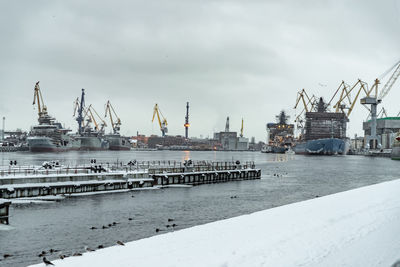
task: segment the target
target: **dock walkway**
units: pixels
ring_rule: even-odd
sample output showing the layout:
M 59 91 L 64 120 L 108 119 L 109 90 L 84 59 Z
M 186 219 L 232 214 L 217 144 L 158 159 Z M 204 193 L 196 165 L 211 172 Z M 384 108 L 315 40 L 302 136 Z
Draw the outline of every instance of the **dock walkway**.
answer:
M 261 175 L 261 170 L 256 168 L 254 162 L 247 162 L 243 164 L 239 162 L 208 162 L 204 161 L 180 163 L 169 161 L 155 161 L 151 162 L 131 162 L 124 165 L 121 163 L 113 165 L 100 163 L 96 164 L 70 167 L 57 165 L 50 168 L 45 168 L 38 166 L 22 166 L 6 167 L 0 168 L 0 198 L 6 199 L 26 197 L 37 197 L 42 196 L 106 191 L 115 190 L 140 188 L 178 184 L 197 185 L 208 183 L 215 183 L 244 180 L 260 179 Z

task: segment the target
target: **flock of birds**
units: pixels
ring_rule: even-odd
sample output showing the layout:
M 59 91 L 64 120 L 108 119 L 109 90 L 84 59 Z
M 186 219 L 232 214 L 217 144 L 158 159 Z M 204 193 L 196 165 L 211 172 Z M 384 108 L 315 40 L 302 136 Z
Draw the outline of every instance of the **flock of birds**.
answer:
M 42 251 L 38 256 L 39 257 L 43 257 L 42 259 L 46 266 L 51 265 L 55 265 L 44 256 L 46 255 L 50 255 L 56 252 L 59 252 L 59 250 L 51 249 L 47 253 L 46 251 Z M 93 226 L 90 228 L 91 230 L 102 229 L 107 229 L 120 223 L 114 222 L 107 225 L 103 225 L 102 227 L 97 227 Z M 165 225 L 166 228 L 174 228 L 178 226 L 177 224 L 174 223 Z M 96 249 L 92 249 L 92 248 L 85 246 L 85 251 L 90 252 L 96 251 Z M 60 254 L 59 257 L 62 260 L 68 257 L 69 257 L 69 255 Z M 82 253 L 78 252 L 73 253 L 71 256 L 82 256 Z M 125 245 L 122 241 L 118 240 L 117 242 L 116 240 L 116 244 L 123 246 L 125 246 Z M 162 229 L 156 227 L 155 232 L 159 233 L 158 232 L 162 231 Z M 102 249 L 105 247 L 102 245 L 98 245 L 97 249 Z M 167 222 L 173 222 L 174 220 L 175 219 L 169 218 L 168 218 Z M 131 221 L 134 219 L 130 217 L 129 216 L 128 220 Z
M 56 249 L 51 248 L 47 251 L 44 250 L 40 252 L 37 256 L 41 258 L 42 258 L 43 262 L 46 266 L 53 265 L 54 265 L 50 260 L 45 257 L 56 255 L 54 254 L 61 251 Z M 93 226 L 89 228 L 90 230 L 103 229 L 107 229 L 111 227 L 115 226 L 119 224 L 119 222 L 113 222 L 106 225 L 102 225 L 101 227 L 97 227 Z M 67 255 L 65 254 L 59 253 L 58 258 L 62 260 L 68 257 L 71 257 L 82 256 L 82 253 L 78 252 L 76 252 L 71 255 Z M 175 220 L 171 218 L 168 218 L 167 221 L 169 223 L 164 226 L 168 229 L 173 229 L 178 226 L 176 223 L 174 223 Z M 95 249 L 92 248 L 85 246 L 85 251 L 87 252 L 91 252 L 96 251 L 96 249 L 104 249 L 104 245 L 101 244 Z M 13 256 L 14 255 L 8 254 L 3 254 L 3 259 L 6 259 Z M 125 246 L 125 245 L 122 241 L 118 240 L 116 244 L 121 246 Z M 155 231 L 157 233 L 162 231 L 164 230 L 160 228 L 156 228 Z M 134 219 L 130 216 L 127 220 L 131 221 Z

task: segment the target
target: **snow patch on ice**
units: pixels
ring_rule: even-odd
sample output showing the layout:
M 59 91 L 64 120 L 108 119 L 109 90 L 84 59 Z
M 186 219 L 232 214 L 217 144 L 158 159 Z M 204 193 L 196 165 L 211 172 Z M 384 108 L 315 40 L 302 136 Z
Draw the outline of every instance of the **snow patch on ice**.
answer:
M 11 227 L 13 226 L 3 224 L 0 223 L 0 231 L 9 231 L 15 228 Z

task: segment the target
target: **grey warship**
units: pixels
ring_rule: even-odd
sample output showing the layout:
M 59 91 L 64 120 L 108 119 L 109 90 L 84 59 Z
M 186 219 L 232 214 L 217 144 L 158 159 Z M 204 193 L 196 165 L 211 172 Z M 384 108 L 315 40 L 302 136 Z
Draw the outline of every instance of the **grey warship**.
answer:
M 57 122 L 55 118 L 50 116 L 47 111 L 47 108 L 44 104 L 43 99 L 39 85 L 39 82 L 37 82 L 34 89 L 34 98 L 33 105 L 37 104 L 38 110 L 38 120 L 39 124 L 32 127 L 27 140 L 30 152 L 59 152 L 71 150 L 75 150 L 79 149 L 80 145 L 80 140 L 68 134 L 71 130 L 62 127 L 61 123 Z
M 81 99 L 77 98 L 75 102 L 75 113 L 77 110 L 77 115 L 76 120 L 78 123 L 78 128 L 77 139 L 80 140 L 80 150 L 109 150 L 109 141 L 105 138 L 104 133 L 104 128 L 106 124 L 103 120 L 100 126 L 96 121 L 93 113 L 98 115 L 91 105 L 87 108 L 85 108 L 85 91 L 86 90 L 82 89 Z M 94 122 L 94 128 L 90 125 Z M 86 119 L 86 125 L 84 123 Z

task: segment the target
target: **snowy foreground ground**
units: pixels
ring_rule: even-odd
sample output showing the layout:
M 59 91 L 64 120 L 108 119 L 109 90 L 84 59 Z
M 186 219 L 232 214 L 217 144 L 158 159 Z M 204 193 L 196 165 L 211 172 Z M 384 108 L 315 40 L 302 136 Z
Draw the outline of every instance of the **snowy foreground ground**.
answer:
M 84 254 L 82 257 L 72 257 L 62 260 L 52 261 L 57 266 L 160 266 L 164 267 L 175 266 L 216 266 L 220 267 L 239 266 L 390 266 L 400 258 L 400 179 L 375 185 L 258 212 L 165 234 L 127 243 L 123 246 L 116 246 Z

